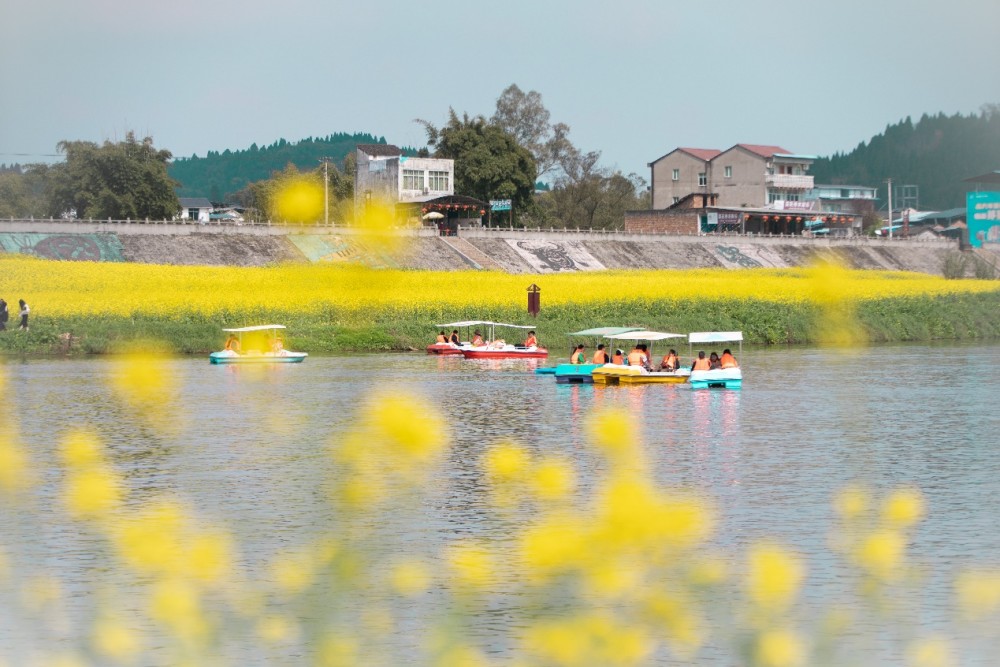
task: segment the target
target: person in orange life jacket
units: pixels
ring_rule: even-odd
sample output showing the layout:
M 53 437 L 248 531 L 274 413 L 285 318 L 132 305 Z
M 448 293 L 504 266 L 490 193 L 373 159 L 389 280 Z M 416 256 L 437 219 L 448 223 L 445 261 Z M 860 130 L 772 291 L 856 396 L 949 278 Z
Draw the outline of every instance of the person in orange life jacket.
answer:
M 705 371 L 710 370 L 710 362 L 708 358 L 706 358 L 704 351 L 700 351 L 697 358 L 694 361 L 691 368 L 692 371 L 700 371 L 704 370 Z
M 449 339 L 450 342 L 456 345 L 460 345 L 460 339 L 458 329 L 454 329 Z
M 645 344 L 639 344 L 628 354 L 628 364 L 631 366 L 646 367 L 648 364 L 648 357 L 645 352 Z
M 529 332 L 524 344 L 525 347 L 536 347 L 538 343 L 537 344 L 537 339 L 534 331 L 529 331 Z
M 738 368 L 739 366 L 737 362 L 729 349 L 725 349 L 720 359 L 720 367 L 724 369 L 733 368 Z
M 579 343 L 571 354 L 571 358 L 570 360 L 572 364 L 585 364 L 585 359 L 584 352 L 585 346 Z
M 448 339 L 444 331 L 442 331 L 437 335 L 436 342 L 437 343 L 447 343 Z
M 477 329 L 474 333 L 471 343 L 474 346 L 484 346 L 485 344 L 484 340 L 480 332 Z
M 604 344 L 599 344 L 593 356 L 591 363 L 596 364 L 603 364 L 610 363 L 611 357 L 606 353 Z
M 679 365 L 679 359 L 674 349 L 670 349 L 667 355 L 665 355 L 661 363 L 661 370 L 670 372 L 678 370 Z
M 230 334 L 225 344 L 224 349 L 239 354 L 241 350 L 240 349 L 240 344 L 238 338 L 234 334 Z
M 710 355 L 709 361 L 710 365 L 710 369 L 713 370 L 721 368 L 721 366 L 718 354 L 713 351 Z
M 625 361 L 624 354 L 622 350 L 616 349 L 615 353 L 612 357 L 611 363 L 618 365 L 624 365 Z

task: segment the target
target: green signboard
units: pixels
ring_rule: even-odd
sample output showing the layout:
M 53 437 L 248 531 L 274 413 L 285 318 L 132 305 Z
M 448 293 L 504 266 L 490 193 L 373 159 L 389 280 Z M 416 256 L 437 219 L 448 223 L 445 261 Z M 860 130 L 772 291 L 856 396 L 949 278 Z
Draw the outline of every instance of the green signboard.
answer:
M 975 247 L 982 247 L 985 243 L 1000 244 L 1000 192 L 988 191 L 984 192 L 967 192 L 967 224 L 970 244 Z

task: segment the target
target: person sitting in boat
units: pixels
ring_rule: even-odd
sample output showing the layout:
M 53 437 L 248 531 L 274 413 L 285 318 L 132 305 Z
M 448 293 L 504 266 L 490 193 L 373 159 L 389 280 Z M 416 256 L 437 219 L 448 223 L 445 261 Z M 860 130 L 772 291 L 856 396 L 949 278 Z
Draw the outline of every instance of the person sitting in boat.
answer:
M 670 349 L 663 359 L 660 367 L 662 371 L 673 372 L 678 370 L 680 362 L 676 352 L 674 349 Z
M 596 364 L 602 364 L 610 363 L 611 358 L 606 352 L 604 344 L 599 344 L 593 356 L 591 363 Z
M 503 349 L 506 347 L 506 343 L 504 339 L 497 339 L 486 345 L 491 349 Z
M 585 346 L 582 344 L 578 344 L 571 354 L 570 362 L 577 365 L 585 363 L 585 359 L 584 352 Z
M 704 351 L 699 351 L 698 356 L 694 361 L 691 368 L 692 371 L 705 371 L 710 370 L 711 366 L 708 358 L 706 358 Z
M 711 352 L 709 360 L 710 366 L 710 370 L 720 369 L 721 365 L 719 357 L 717 353 Z
M 240 343 L 238 338 L 234 334 L 230 334 L 226 341 L 224 349 L 238 354 L 240 353 Z
M 736 368 L 740 367 L 729 349 L 725 349 L 722 354 L 720 358 L 720 367 L 723 369 Z
M 611 363 L 618 365 L 624 365 L 625 361 L 624 352 L 620 349 L 616 349 L 615 353 L 612 357 Z
M 445 344 L 449 341 L 444 331 L 442 331 L 437 335 L 436 342 L 438 344 Z
M 473 338 L 471 343 L 473 346 L 480 347 L 485 345 L 485 342 L 480 332 L 477 329 L 474 333 Z
M 454 329 L 452 333 L 449 340 L 452 344 L 456 345 L 460 345 L 460 339 L 458 329 Z
M 279 338 L 275 337 L 271 342 L 271 353 L 275 356 L 282 356 L 284 352 L 283 341 Z
M 645 344 L 637 344 L 628 355 L 628 365 L 644 368 L 648 365 L 648 357 L 645 352 Z
M 529 331 L 526 339 L 524 343 L 524 347 L 537 347 L 537 339 L 534 331 Z

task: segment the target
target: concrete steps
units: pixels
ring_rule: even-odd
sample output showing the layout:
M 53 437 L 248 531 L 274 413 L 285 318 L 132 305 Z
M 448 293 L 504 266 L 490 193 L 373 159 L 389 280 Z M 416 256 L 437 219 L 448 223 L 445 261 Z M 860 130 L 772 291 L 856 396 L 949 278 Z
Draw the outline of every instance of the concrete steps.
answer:
M 466 240 L 456 236 L 438 238 L 447 245 L 458 254 L 472 267 L 479 270 L 503 270 L 502 266 L 474 246 Z

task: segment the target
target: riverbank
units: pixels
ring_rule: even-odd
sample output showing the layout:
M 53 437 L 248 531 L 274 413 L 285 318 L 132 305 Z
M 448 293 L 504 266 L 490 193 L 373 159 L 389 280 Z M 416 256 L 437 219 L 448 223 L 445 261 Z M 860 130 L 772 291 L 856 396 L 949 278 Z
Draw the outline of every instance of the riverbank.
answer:
M 1000 338 L 1000 281 L 951 280 L 907 272 L 851 271 L 830 264 L 810 269 L 774 270 L 602 271 L 529 276 L 480 271 L 456 272 L 373 270 L 355 266 L 295 265 L 261 268 L 164 266 L 52 261 L 5 256 L 0 259 L 0 294 L 11 304 L 24 297 L 32 307 L 29 332 L 0 332 L 0 354 L 102 354 L 119 352 L 141 341 L 156 341 L 178 353 L 203 354 L 222 346 L 222 328 L 267 323 L 287 325 L 287 347 L 313 353 L 423 349 L 444 322 L 478 319 L 536 325 L 541 341 L 556 352 L 569 345 L 568 332 L 596 326 L 631 325 L 684 333 L 705 330 L 742 330 L 749 343 L 764 344 Z M 526 288 L 531 282 L 541 286 L 541 312 L 536 320 L 525 315 Z M 7 326 L 17 326 L 16 312 Z
M 60 355 L 112 354 L 126 351 L 139 342 L 155 341 L 176 354 L 204 354 L 222 348 L 222 328 L 260 322 L 281 323 L 287 325 L 286 348 L 315 353 L 398 351 L 422 350 L 434 337 L 440 323 L 468 318 L 469 310 L 451 308 L 433 313 L 386 308 L 364 314 L 334 309 L 312 312 L 276 310 L 242 314 L 235 311 L 213 318 L 137 316 L 131 317 L 35 317 L 28 332 L 10 330 L 0 333 L 0 355 Z M 633 301 L 545 308 L 536 320 L 525 316 L 522 308 L 493 309 L 475 316 L 487 319 L 535 325 L 543 345 L 547 345 L 554 356 L 561 356 L 573 341 L 566 334 L 598 324 L 628 324 L 681 333 L 700 330 L 742 330 L 747 344 L 791 344 L 820 343 L 832 340 L 830 330 L 823 328 L 823 308 L 811 303 L 787 304 L 753 300 L 711 301 Z M 850 343 L 872 342 L 1000 339 L 1000 293 L 975 294 L 882 299 L 858 304 L 855 314 L 856 329 Z M 509 340 L 518 340 L 523 331 L 497 332 Z

